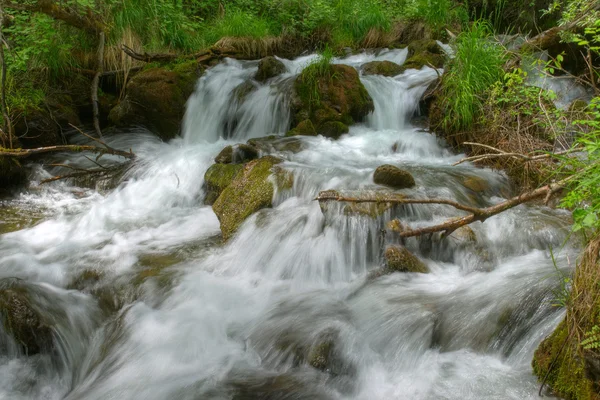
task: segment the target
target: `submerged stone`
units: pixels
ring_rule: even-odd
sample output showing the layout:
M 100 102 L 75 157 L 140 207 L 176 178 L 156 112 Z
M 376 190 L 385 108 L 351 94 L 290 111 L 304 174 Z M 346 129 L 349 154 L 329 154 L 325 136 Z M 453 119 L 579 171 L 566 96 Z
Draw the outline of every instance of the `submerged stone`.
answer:
M 466 188 L 478 193 L 484 192 L 489 189 L 489 183 L 482 178 L 477 176 L 469 176 L 464 178 L 463 184 Z
M 281 159 L 271 156 L 267 156 L 247 163 L 235 177 L 231 183 L 225 188 L 213 205 L 213 209 L 220 222 L 223 239 L 227 240 L 234 234 L 242 223 L 251 215 L 255 212 L 263 208 L 271 207 L 274 190 L 274 186 L 272 182 L 269 178 L 272 173 L 272 167 L 277 164 L 282 162 Z
M 416 184 L 412 175 L 408 172 L 392 165 L 382 165 L 375 170 L 373 179 L 374 183 L 387 186 L 398 189 L 412 188 Z

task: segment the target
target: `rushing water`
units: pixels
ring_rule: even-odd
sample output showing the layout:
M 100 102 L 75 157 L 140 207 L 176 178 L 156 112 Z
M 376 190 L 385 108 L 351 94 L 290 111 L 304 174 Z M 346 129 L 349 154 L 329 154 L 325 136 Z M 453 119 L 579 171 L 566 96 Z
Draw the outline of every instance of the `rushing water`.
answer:
M 322 190 L 384 189 L 371 182 L 375 167 L 390 162 L 412 172 L 418 185 L 402 193 L 419 198 L 448 198 L 478 206 L 495 203 L 511 193 L 503 175 L 470 165 L 450 166 L 462 157 L 451 152 L 431 133 L 411 127 L 409 122 L 427 85 L 438 75 L 433 69 L 411 70 L 395 78 L 361 77 L 375 102 L 375 112 L 336 142 L 318 136 L 273 141 L 271 152 L 285 159 L 284 167 L 294 173 L 294 189 L 275 193 L 274 208 L 260 211 L 247 220 L 233 239 L 222 245 L 218 221 L 210 206 L 203 205 L 203 174 L 224 145 L 287 131 L 290 81 L 313 56 L 285 62 L 289 72 L 265 84 L 252 83 L 254 91 L 242 98 L 236 97 L 236 87 L 252 78 L 258 63 L 228 60 L 206 72 L 188 105 L 183 138 L 163 144 L 142 130 L 109 137 L 110 145 L 135 151 L 139 159 L 116 190 L 106 193 L 62 182 L 29 189 L 4 204 L 0 242 L 0 278 L 21 278 L 34 295 L 33 303 L 53 318 L 55 351 L 27 357 L 1 332 L 0 389 L 1 399 L 274 399 L 537 399 L 537 385 L 529 367 L 534 349 L 562 318 L 561 310 L 551 307 L 558 274 L 548 251 L 552 246 L 558 267 L 568 268 L 574 249 L 561 247 L 568 231 L 568 214 L 546 208 L 522 206 L 472 226 L 478 241 L 472 245 L 452 236 L 445 241 L 408 239 L 406 246 L 428 264 L 431 274 L 395 274 L 368 280 L 369 272 L 381 267 L 383 243 L 395 240 L 381 235 L 386 222 L 395 215 L 413 227 L 437 223 L 458 213 L 447 206 L 416 205 L 393 208 L 377 218 L 349 213 L 340 205 L 330 205 L 323 212 L 314 198 Z M 313 369 L 304 357 L 326 337 L 334 344 L 326 370 Z M 373 55 L 364 54 L 337 61 L 357 67 L 376 58 L 404 62 L 406 51 L 391 51 Z M 484 179 L 488 184 L 481 193 L 464 186 L 467 179 Z M 76 165 L 87 161 L 79 156 L 67 155 L 60 158 Z M 42 179 L 51 173 L 39 166 L 35 179 Z M 293 139 L 297 152 L 284 150 Z

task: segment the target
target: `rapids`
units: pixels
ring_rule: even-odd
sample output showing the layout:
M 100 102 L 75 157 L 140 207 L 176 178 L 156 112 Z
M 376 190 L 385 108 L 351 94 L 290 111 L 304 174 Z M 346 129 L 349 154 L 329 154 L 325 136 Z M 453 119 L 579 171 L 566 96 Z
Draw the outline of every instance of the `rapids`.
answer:
M 569 231 L 569 214 L 543 207 L 522 206 L 472 226 L 478 238 L 474 249 L 451 237 L 443 243 L 410 239 L 405 245 L 428 264 L 431 274 L 393 274 L 369 281 L 368 274 L 382 265 L 382 232 L 386 222 L 396 215 L 413 227 L 433 224 L 458 214 L 447 206 L 416 205 L 393 208 L 377 218 L 346 213 L 341 205 L 332 204 L 323 212 L 314 198 L 321 190 L 336 189 L 345 191 L 377 189 L 371 180 L 375 167 L 391 162 L 413 173 L 418 186 L 402 193 L 419 198 L 447 198 L 474 205 L 491 205 L 512 193 L 503 174 L 469 165 L 450 166 L 460 158 L 432 134 L 409 124 L 424 90 L 438 75 L 433 69 L 410 70 L 394 78 L 376 76 L 360 77 L 375 102 L 375 112 L 337 141 L 316 137 L 302 137 L 300 152 L 272 150 L 294 174 L 294 189 L 275 193 L 274 208 L 258 212 L 245 222 L 236 236 L 224 245 L 219 238 L 219 223 L 210 206 L 203 205 L 203 175 L 223 146 L 273 134 L 284 134 L 288 127 L 291 80 L 314 56 L 284 61 L 289 71 L 265 84 L 251 82 L 257 89 L 242 99 L 236 97 L 235 88 L 255 74 L 257 62 L 228 60 L 205 72 L 188 104 L 182 137 L 164 144 L 143 129 L 108 137 L 109 145 L 136 152 L 138 160 L 117 189 L 108 192 L 77 187 L 69 182 L 32 187 L 1 203 L 0 278 L 18 278 L 35 294 L 34 304 L 53 320 L 54 350 L 26 357 L 5 333 L 0 331 L 0 398 L 90 400 L 125 399 L 161 400 L 240 399 L 536 399 L 538 386 L 529 366 L 536 346 L 558 323 L 564 313 L 553 305 L 559 268 L 568 270 L 577 250 L 576 245 L 564 245 Z M 324 333 L 333 339 L 333 363 L 323 371 L 311 367 L 298 353 L 319 343 Z M 404 62 L 406 50 L 395 50 L 335 60 L 356 67 L 373 59 Z M 465 187 L 465 179 L 483 179 L 489 185 L 482 193 Z M 80 155 L 60 155 L 61 162 L 82 165 L 89 162 Z M 41 180 L 54 171 L 37 165 L 34 179 Z

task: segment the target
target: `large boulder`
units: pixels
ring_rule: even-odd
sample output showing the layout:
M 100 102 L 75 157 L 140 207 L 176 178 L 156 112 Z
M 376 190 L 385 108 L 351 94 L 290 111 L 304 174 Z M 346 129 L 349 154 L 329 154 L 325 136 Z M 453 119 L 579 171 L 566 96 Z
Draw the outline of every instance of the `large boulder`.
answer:
M 227 240 L 235 233 L 244 220 L 257 211 L 263 208 L 271 207 L 274 190 L 274 184 L 269 178 L 272 173 L 272 167 L 277 164 L 282 163 L 281 159 L 271 156 L 267 156 L 250 162 L 243 166 L 242 170 L 237 174 L 233 180 L 223 191 L 213 205 L 213 209 L 217 216 L 220 222 L 223 239 Z
M 244 163 L 255 159 L 259 157 L 259 152 L 257 148 L 251 145 L 247 144 L 238 144 L 233 146 L 230 145 L 226 147 L 219 153 L 215 159 L 215 162 L 224 164 L 231 163 L 237 163 L 235 164 Z
M 234 179 L 243 168 L 243 165 L 237 164 L 222 164 L 218 163 L 211 166 L 206 172 L 204 178 L 204 182 L 206 193 L 204 201 L 205 204 L 210 205 L 214 203 L 225 189 L 231 184 Z
M 429 269 L 425 263 L 424 263 L 404 247 L 393 245 L 387 248 L 385 252 L 386 266 L 387 273 L 398 272 L 428 273 Z
M 254 78 L 260 82 L 264 82 L 268 80 L 285 72 L 286 68 L 284 64 L 273 56 L 269 56 L 260 60 L 258 67 L 258 70 Z
M 347 130 L 347 126 L 353 123 L 362 121 L 368 114 L 374 110 L 374 102 L 361 82 L 357 71 L 349 65 L 328 65 L 328 71 L 315 73 L 314 68 L 308 67 L 299 75 L 294 84 L 294 93 L 291 104 L 291 108 L 294 126 L 303 125 L 302 129 L 297 129 L 295 134 L 300 134 L 304 131 L 313 134 L 307 121 L 311 122 L 315 132 L 322 135 L 336 138 Z
M 195 60 L 170 67 L 157 67 L 144 70 L 133 77 L 127 86 L 125 98 L 110 111 L 109 120 L 119 126 L 123 126 L 140 124 L 148 127 L 164 140 L 173 139 L 179 132 L 184 113 L 187 100 L 194 90 L 196 82 L 201 71 Z
M 15 341 L 22 349 L 25 354 L 30 355 L 36 354 L 43 350 L 51 348 L 53 341 L 51 323 L 45 319 L 42 313 L 34 307 L 28 288 L 17 283 L 3 281 L 0 291 L 0 313 L 5 332 L 12 336 Z
M 400 73 L 401 73 L 409 69 L 420 69 L 425 66 L 428 66 L 438 68 L 442 68 L 445 61 L 445 53 L 442 47 L 434 40 L 424 39 L 411 42 L 408 47 L 408 58 L 401 67 Z
M 387 165 L 387 164 L 379 167 L 375 170 L 373 179 L 374 183 L 398 189 L 411 188 L 415 186 L 415 181 L 412 175 L 408 172 L 392 165 Z
M 401 65 L 388 61 L 373 61 L 363 65 L 362 69 L 363 75 L 381 75 L 391 77 L 401 74 L 404 70 Z

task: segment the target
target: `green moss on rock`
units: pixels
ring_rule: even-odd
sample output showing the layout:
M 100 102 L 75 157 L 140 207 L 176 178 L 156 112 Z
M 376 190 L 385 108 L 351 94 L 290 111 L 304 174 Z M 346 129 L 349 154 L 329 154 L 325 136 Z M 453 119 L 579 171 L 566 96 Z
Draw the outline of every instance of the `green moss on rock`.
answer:
M 428 273 L 429 273 L 429 269 L 425 263 L 420 260 L 404 247 L 392 245 L 387 248 L 385 252 L 385 257 L 387 265 L 386 269 L 388 273 L 397 272 Z
M 294 128 L 286 133 L 286 136 L 290 137 L 291 136 L 316 136 L 317 133 L 313 124 L 311 120 L 307 119 L 302 121 Z
M 269 56 L 264 58 L 260 61 L 258 66 L 258 70 L 255 76 L 255 80 L 260 82 L 264 82 L 268 80 L 285 72 L 286 68 L 284 64 L 273 56 Z
M 232 163 L 233 159 L 233 146 L 229 145 L 228 145 L 215 157 L 214 162 L 220 164 L 227 164 Z
M 349 127 L 342 122 L 338 121 L 329 121 L 320 125 L 317 131 L 317 133 L 325 137 L 333 139 L 338 139 L 342 135 L 349 132 Z
M 380 75 L 390 77 L 396 76 L 405 71 L 400 65 L 389 61 L 373 61 L 363 65 L 362 69 L 363 75 Z
M 382 165 L 375 170 L 373 179 L 375 183 L 398 189 L 411 188 L 415 186 L 415 181 L 413 177 L 410 173 L 392 165 Z
M 469 176 L 464 178 L 463 184 L 466 188 L 475 192 L 480 193 L 487 191 L 489 188 L 489 183 L 482 178 L 477 176 Z
M 282 162 L 282 160 L 271 156 L 266 156 L 248 163 L 243 168 L 221 194 L 213 205 L 213 209 L 217 216 L 220 222 L 222 234 L 225 240 L 229 239 L 246 219 L 255 212 L 263 208 L 271 207 L 274 190 L 274 186 L 269 178 L 272 172 L 272 167 L 277 164 Z
M 305 69 L 298 77 L 294 84 L 294 94 L 291 104 L 294 125 L 298 125 L 307 120 L 311 121 L 317 133 L 320 133 L 321 127 L 328 122 L 338 122 L 346 125 L 363 120 L 374 108 L 374 103 L 366 89 L 360 81 L 357 71 L 352 67 L 345 65 L 330 65 L 327 73 L 316 77 L 312 72 Z M 342 128 L 337 124 L 336 129 Z M 332 127 L 330 123 L 328 130 Z
M 214 164 L 205 172 L 204 181 L 206 192 L 204 203 L 209 205 L 214 203 L 224 190 L 232 183 L 234 179 L 243 168 L 243 166 L 238 164 Z
M 165 140 L 175 137 L 179 132 L 181 123 L 185 110 L 185 105 L 189 96 L 193 93 L 196 82 L 200 74 L 199 65 L 194 61 L 177 64 L 169 67 L 155 67 L 144 70 L 133 77 L 127 86 L 125 98 L 111 110 L 109 117 L 110 121 L 119 126 L 142 124 L 154 131 L 158 136 Z

